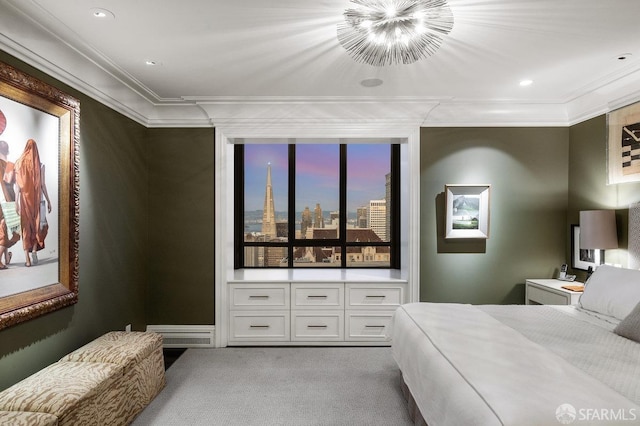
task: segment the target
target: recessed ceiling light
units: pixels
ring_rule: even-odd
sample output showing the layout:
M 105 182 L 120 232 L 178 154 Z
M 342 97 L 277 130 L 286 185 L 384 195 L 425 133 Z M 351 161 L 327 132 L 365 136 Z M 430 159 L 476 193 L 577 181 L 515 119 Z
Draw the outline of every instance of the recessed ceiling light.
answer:
M 383 80 L 375 78 L 369 78 L 371 79 L 366 79 L 361 81 L 360 84 L 364 87 L 374 87 L 379 86 L 383 84 Z
M 158 66 L 162 65 L 162 63 L 158 61 L 152 60 L 146 60 L 145 63 L 148 66 Z
M 115 18 L 115 15 L 110 11 L 105 9 L 99 8 L 95 8 L 91 9 L 91 15 L 95 18 L 103 20 L 110 20 Z
M 525 80 L 520 81 L 519 85 L 523 87 L 528 86 L 530 86 L 533 82 L 533 81 L 529 79 L 525 79 Z
M 619 55 L 618 55 L 617 59 L 620 60 L 625 60 L 632 56 L 632 53 L 623 53 Z

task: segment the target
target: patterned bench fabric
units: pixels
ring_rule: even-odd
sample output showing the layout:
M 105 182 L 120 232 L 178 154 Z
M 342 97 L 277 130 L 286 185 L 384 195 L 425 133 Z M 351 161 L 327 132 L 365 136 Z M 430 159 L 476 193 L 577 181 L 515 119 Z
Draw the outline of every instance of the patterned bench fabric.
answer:
M 122 376 L 122 368 L 113 364 L 102 363 L 59 362 L 46 367 L 5 390 L 0 393 L 0 410 L 47 413 L 57 416 L 59 425 L 70 424 L 81 424 L 85 425 L 98 424 L 100 418 L 99 414 L 100 410 L 95 401 L 95 397 L 103 393 Z
M 51 414 L 45 413 L 14 411 L 0 411 L 0 425 L 21 426 L 58 426 L 58 420 L 56 416 Z
M 26 415 L 51 415 L 54 423 L 46 423 L 46 418 L 25 422 L 4 422 L 0 415 L 0 424 L 51 425 L 65 426 L 70 425 L 94 426 L 111 425 L 128 425 L 150 403 L 165 385 L 165 374 L 161 334 L 145 332 L 110 332 L 89 343 L 64 357 L 60 361 L 49 366 L 0 393 L 0 410 L 11 411 L 10 415 L 16 418 Z
M 162 389 L 165 385 L 164 366 L 162 351 L 157 350 L 129 371 L 119 380 L 110 387 L 99 399 L 99 403 L 102 408 L 105 424 L 114 425 L 122 425 L 129 424 L 153 399 Z
M 125 372 L 124 376 L 113 384 L 98 400 L 101 407 L 106 424 L 113 425 L 125 425 L 130 423 L 155 397 L 165 385 L 164 360 L 161 348 L 159 348 L 134 367 Z
M 165 386 L 165 378 L 164 359 L 162 349 L 162 337 L 159 333 L 143 332 L 109 332 L 75 351 L 62 358 L 61 363 L 70 360 L 81 362 L 102 362 L 111 363 L 123 366 L 124 374 L 116 383 L 112 384 L 107 392 L 99 397 L 102 415 L 106 417 L 106 424 L 128 424 L 146 407 Z
M 123 366 L 126 372 L 146 358 L 155 350 L 162 347 L 162 337 L 160 334 L 151 332 L 133 332 L 116 331 L 107 333 L 65 356 L 60 361 L 72 361 L 95 362 L 111 363 Z

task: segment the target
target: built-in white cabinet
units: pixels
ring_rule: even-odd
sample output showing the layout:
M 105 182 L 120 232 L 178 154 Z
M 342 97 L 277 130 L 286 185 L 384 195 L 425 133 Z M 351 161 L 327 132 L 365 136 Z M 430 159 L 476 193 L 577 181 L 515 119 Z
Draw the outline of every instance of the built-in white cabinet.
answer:
M 385 341 L 387 337 L 387 331 L 391 321 L 393 313 L 397 307 L 404 303 L 406 286 L 402 284 L 386 283 L 349 283 L 345 285 L 346 299 L 346 341 Z
M 230 339 L 239 342 L 281 342 L 290 340 L 290 283 L 266 283 L 262 284 L 234 283 L 229 285 L 229 300 L 230 314 L 229 318 L 230 330 Z
M 230 282 L 228 288 L 229 323 L 228 345 L 309 345 L 337 345 L 368 344 L 389 345 L 387 334 L 395 309 L 406 301 L 406 282 L 388 282 L 356 283 L 334 282 Z

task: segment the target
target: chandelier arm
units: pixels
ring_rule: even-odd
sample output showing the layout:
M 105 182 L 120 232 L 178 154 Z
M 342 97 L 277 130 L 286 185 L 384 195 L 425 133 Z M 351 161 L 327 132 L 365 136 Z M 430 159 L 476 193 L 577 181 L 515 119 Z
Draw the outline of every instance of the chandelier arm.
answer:
M 344 22 L 337 25 L 337 38 L 348 54 L 358 61 L 377 66 L 397 64 L 409 64 L 436 53 L 443 41 L 441 36 L 450 33 L 454 22 L 453 15 L 446 0 L 350 0 L 356 7 L 346 9 L 344 13 Z

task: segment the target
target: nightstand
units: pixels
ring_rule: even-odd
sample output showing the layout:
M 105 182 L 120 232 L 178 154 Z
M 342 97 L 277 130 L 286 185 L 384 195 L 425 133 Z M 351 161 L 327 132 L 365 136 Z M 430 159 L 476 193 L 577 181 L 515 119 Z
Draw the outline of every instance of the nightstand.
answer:
M 580 282 L 571 282 L 554 279 L 527 279 L 525 285 L 525 305 L 539 304 L 546 305 L 570 305 L 577 304 L 580 296 L 583 292 L 577 292 L 561 288 L 566 285 L 584 285 Z

